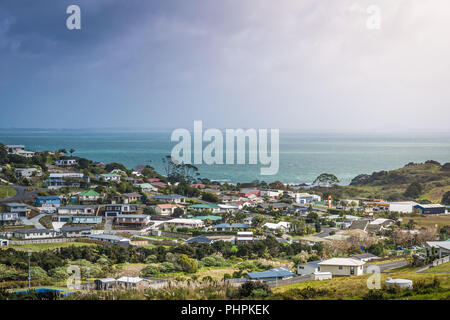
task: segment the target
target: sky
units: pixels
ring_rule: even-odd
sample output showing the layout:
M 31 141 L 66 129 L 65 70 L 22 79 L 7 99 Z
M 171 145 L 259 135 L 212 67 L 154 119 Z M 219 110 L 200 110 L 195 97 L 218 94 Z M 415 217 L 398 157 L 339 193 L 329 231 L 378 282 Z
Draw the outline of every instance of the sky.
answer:
M 366 1 L 330 0 L 326 1 L 306 0 L 151 0 L 0 0 L 0 128 L 192 128 L 194 120 L 202 120 L 205 128 L 272 128 L 319 132 L 325 131 L 359 133 L 382 132 L 424 133 L 449 132 L 450 104 L 450 37 L 450 0 L 376 0 Z M 81 10 L 81 30 L 68 30 L 66 25 L 68 5 L 78 5 Z M 379 15 L 370 10 L 371 6 L 379 10 Z M 373 21 L 379 21 L 379 28 L 374 27 Z

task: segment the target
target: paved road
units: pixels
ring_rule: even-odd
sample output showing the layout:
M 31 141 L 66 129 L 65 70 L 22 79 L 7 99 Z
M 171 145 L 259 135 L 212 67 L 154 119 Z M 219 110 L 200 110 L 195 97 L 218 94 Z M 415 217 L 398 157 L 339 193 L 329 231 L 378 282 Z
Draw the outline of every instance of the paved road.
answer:
M 37 194 L 38 190 L 34 190 L 30 192 L 26 192 L 27 187 L 21 186 L 12 186 L 12 188 L 14 188 L 17 194 L 12 197 L 0 199 L 0 203 L 5 202 L 20 202 L 24 201 L 30 197 L 32 197 Z
M 28 221 L 29 221 L 33 224 L 36 229 L 46 229 L 39 221 L 39 219 L 45 216 L 47 214 L 40 214 L 31 219 L 28 219 Z
M 330 235 L 330 232 L 334 231 L 335 232 L 340 231 L 340 229 L 339 228 L 331 227 L 323 227 L 321 232 L 317 234 L 314 235 L 314 236 L 322 238 L 326 237 Z
M 381 272 L 385 271 L 385 270 L 403 267 L 411 264 L 410 263 L 410 262 L 406 260 L 398 260 L 400 261 L 388 262 L 389 263 L 376 264 L 380 269 Z M 366 273 L 367 268 L 371 265 L 369 264 L 365 266 L 364 267 L 364 272 Z

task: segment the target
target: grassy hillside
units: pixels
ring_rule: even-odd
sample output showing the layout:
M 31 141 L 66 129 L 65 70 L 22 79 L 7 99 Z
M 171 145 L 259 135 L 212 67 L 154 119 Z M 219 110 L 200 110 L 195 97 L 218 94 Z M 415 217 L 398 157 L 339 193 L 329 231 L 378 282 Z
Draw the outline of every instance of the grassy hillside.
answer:
M 314 281 L 306 282 L 274 288 L 274 294 L 269 298 L 276 299 L 334 299 L 338 299 L 355 300 L 369 298 L 369 289 L 367 285 L 367 280 L 371 275 L 366 274 L 361 276 L 353 277 L 336 277 L 332 279 L 323 281 Z M 381 274 L 381 285 L 384 289 L 384 282 L 389 277 L 396 279 L 400 278 L 413 280 L 413 285 L 417 289 L 413 291 L 393 294 L 383 290 L 378 292 L 383 292 L 383 299 L 405 299 L 409 300 L 426 299 L 450 299 L 450 280 L 449 273 L 450 262 L 436 267 L 431 268 L 421 273 L 417 273 L 418 268 L 405 267 L 391 270 L 387 270 Z M 426 287 L 431 285 L 434 281 L 438 281 L 439 284 L 432 288 L 418 288 L 422 286 Z
M 450 190 L 450 162 L 442 165 L 435 161 L 428 161 L 424 163 L 410 163 L 401 168 L 395 170 L 374 172 L 370 175 L 364 174 L 359 175 L 352 180 L 349 186 L 343 186 L 331 188 L 328 191 L 322 187 L 319 191 L 331 194 L 336 198 L 366 197 L 369 198 L 382 198 L 389 201 L 395 201 L 408 199 L 423 202 L 440 203 L 444 194 Z M 419 183 L 422 189 L 419 195 L 416 197 L 405 195 L 405 192 L 412 183 Z

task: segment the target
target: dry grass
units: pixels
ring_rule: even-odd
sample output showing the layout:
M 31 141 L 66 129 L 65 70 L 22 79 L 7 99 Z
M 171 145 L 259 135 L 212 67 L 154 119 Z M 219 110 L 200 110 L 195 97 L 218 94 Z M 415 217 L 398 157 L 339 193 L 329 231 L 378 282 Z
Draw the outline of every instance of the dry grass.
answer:
M 363 275 L 356 277 L 336 277 L 330 280 L 320 281 L 311 281 L 290 285 L 273 288 L 274 293 L 282 293 L 294 289 L 303 289 L 309 287 L 320 289 L 327 289 L 330 293 L 320 299 L 359 299 L 364 295 L 368 293 L 367 280 L 371 275 Z M 435 271 L 428 273 L 416 273 L 417 268 L 403 268 L 383 273 L 381 275 L 381 283 L 383 284 L 387 277 L 409 279 L 415 281 L 422 280 L 430 282 L 435 278 L 441 281 L 441 287 L 448 291 L 450 295 L 450 278 L 447 274 L 438 273 Z
M 431 215 L 427 216 L 407 217 L 403 217 L 403 221 L 401 222 L 404 224 L 408 223 L 409 220 L 413 220 L 417 223 L 417 227 L 435 227 L 435 225 L 443 226 L 447 226 L 450 225 L 450 214 L 448 215 L 437 215 L 439 216 Z

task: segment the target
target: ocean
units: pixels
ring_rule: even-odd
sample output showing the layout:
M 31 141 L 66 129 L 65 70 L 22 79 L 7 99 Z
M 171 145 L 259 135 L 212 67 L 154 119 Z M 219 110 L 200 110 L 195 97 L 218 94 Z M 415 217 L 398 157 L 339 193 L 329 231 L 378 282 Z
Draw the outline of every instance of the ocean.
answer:
M 370 174 L 375 171 L 395 169 L 401 167 L 410 162 L 422 162 L 433 159 L 442 163 L 450 162 L 450 136 L 442 135 L 427 136 L 361 135 L 285 133 L 280 131 L 280 162 L 278 174 L 271 176 L 260 175 L 260 165 L 198 165 L 201 176 L 214 180 L 234 183 L 258 180 L 269 182 L 277 180 L 287 183 L 311 182 L 320 174 L 325 172 L 335 174 L 342 184 L 347 184 L 356 176 L 363 173 Z M 57 130 L 39 131 L 1 130 L 0 135 L 0 142 L 6 144 L 24 144 L 27 150 L 41 151 L 45 150 L 54 151 L 62 148 L 75 150 L 74 155 L 105 163 L 120 162 L 129 168 L 142 164 L 149 164 L 162 174 L 164 173 L 161 159 L 170 153 L 176 143 L 170 141 L 171 131 L 151 132 L 113 132 L 61 131 Z

